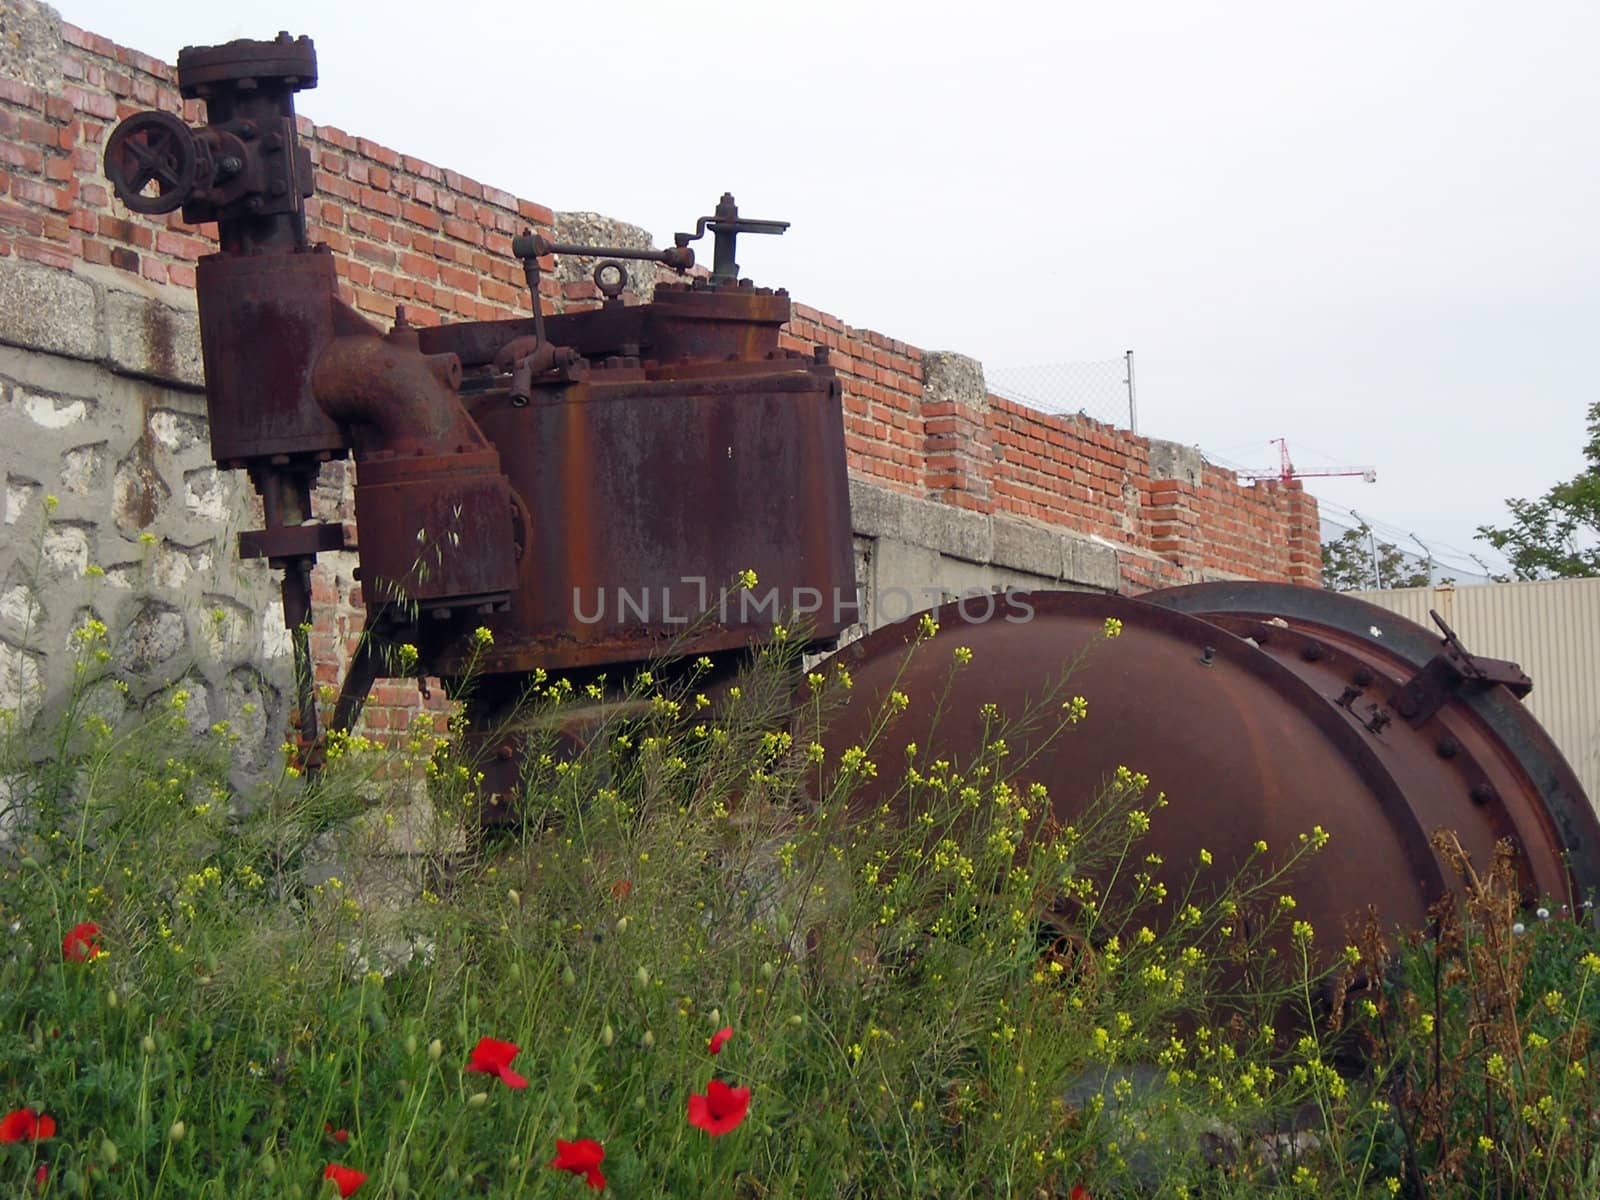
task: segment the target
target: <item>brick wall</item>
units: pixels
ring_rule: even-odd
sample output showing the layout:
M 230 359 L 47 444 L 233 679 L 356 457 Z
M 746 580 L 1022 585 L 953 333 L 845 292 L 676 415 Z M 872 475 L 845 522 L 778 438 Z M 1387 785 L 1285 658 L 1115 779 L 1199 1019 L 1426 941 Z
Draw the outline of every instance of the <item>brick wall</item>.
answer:
M 1117 547 L 1122 587 L 1131 592 L 1219 575 L 1317 583 L 1320 566 L 1317 508 L 1297 483 L 1246 486 L 1178 448 L 1078 417 L 1046 415 L 980 390 L 980 399 L 931 393 L 924 372 L 926 351 L 799 303 L 783 341 L 791 349 L 825 346 L 844 383 L 845 434 L 851 472 L 859 480 L 975 513 L 1014 519 L 1094 537 Z M 200 104 L 179 100 L 170 65 L 61 22 L 58 43 L 32 47 L 33 77 L 0 77 L 0 259 L 13 257 L 69 272 L 96 268 L 137 277 L 165 296 L 193 289 L 196 260 L 214 247 L 214 228 L 186 229 L 177 214 L 145 219 L 120 208 L 100 174 L 103 143 L 116 120 L 152 106 L 201 122 Z M 511 253 L 511 237 L 526 226 L 551 233 L 556 221 L 549 208 L 302 116 L 299 126 L 315 161 L 317 194 L 308 205 L 312 235 L 335 249 L 343 298 L 374 318 L 390 318 L 400 302 L 414 323 L 503 318 L 528 312 L 521 267 Z M 329 576 L 319 586 L 330 623 L 321 631 L 323 650 L 346 642 L 359 622 L 359 594 L 347 579 Z M 596 300 L 591 284 L 545 275 L 542 291 L 550 309 L 583 307 Z

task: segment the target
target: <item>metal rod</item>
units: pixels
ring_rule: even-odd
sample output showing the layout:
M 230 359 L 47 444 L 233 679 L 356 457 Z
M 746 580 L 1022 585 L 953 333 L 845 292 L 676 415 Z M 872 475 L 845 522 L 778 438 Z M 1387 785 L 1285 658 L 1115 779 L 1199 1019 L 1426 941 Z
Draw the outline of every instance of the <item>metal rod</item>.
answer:
M 1433 587 L 1433 557 L 1430 548 L 1413 533 L 1409 533 L 1406 535 L 1424 551 L 1424 562 L 1429 587 Z
M 297 706 L 299 711 L 299 728 L 302 746 L 313 744 L 318 736 L 318 716 L 316 706 L 316 685 L 310 641 L 311 599 L 310 572 L 313 560 L 306 558 L 296 558 L 285 565 L 282 586 L 282 601 L 285 619 L 292 642 Z
M 1130 349 L 1125 352 L 1127 375 L 1125 382 L 1127 387 L 1130 418 L 1130 432 L 1137 433 L 1137 418 L 1134 363 L 1134 352 Z

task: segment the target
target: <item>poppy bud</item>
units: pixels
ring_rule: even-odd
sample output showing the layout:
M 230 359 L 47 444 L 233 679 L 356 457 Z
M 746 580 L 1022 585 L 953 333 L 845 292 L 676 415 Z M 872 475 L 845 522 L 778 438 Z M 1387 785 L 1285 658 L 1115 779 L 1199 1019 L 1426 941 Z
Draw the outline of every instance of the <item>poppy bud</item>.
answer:
M 563 985 L 570 987 L 575 985 L 576 981 L 576 977 L 575 972 L 569 963 L 563 967 L 561 978 Z
M 114 988 L 108 990 L 107 997 L 107 1004 L 109 1008 L 115 1009 L 119 1006 L 120 1000 L 117 992 Z
M 151 1055 L 155 1053 L 157 1048 L 156 1043 L 151 1035 L 147 1034 L 142 1037 L 140 1045 L 143 1052 L 147 1055 Z
M 763 979 L 769 982 L 775 977 L 776 971 L 776 966 L 769 961 L 762 964 L 760 970 Z
M 409 1189 L 409 1173 L 402 1168 L 395 1171 L 393 1177 L 393 1195 L 404 1196 Z
M 654 1048 L 655 1040 L 652 1031 L 646 1030 L 641 1039 L 641 1044 L 646 1050 Z
M 514 906 L 520 907 L 521 901 L 521 894 L 515 888 L 507 890 L 507 897 Z
M 612 1026 L 606 1022 L 601 1032 L 600 1039 L 603 1046 L 609 1047 L 613 1044 L 614 1038 L 614 1031 Z
M 720 1008 L 714 1007 L 711 1011 L 709 1015 L 710 1024 L 714 1026 L 721 1026 L 721 1019 Z
M 174 1122 L 169 1130 L 169 1138 L 174 1144 L 182 1141 L 186 1132 L 186 1125 L 181 1119 Z
M 428 1056 L 431 1061 L 437 1062 L 442 1055 L 442 1043 L 440 1039 L 436 1038 L 430 1042 L 428 1048 Z
M 487 1092 L 478 1092 L 467 1097 L 467 1105 L 471 1108 L 478 1108 L 484 1106 L 487 1102 L 488 1096 Z
M 637 985 L 641 988 L 648 987 L 651 978 L 649 969 L 642 965 L 637 969 L 635 978 Z
M 414 1056 L 418 1047 L 418 1042 L 415 1034 L 408 1034 L 404 1042 L 404 1047 L 408 1056 Z
M 115 1165 L 119 1157 L 118 1147 L 110 1138 L 104 1138 L 100 1147 L 100 1155 L 108 1165 Z
M 615 926 L 616 933 L 619 935 L 625 933 L 629 923 L 629 918 L 625 915 L 617 919 Z
M 797 1013 L 788 1017 L 788 1023 L 792 1026 L 798 1027 L 803 1024 L 803 1017 Z

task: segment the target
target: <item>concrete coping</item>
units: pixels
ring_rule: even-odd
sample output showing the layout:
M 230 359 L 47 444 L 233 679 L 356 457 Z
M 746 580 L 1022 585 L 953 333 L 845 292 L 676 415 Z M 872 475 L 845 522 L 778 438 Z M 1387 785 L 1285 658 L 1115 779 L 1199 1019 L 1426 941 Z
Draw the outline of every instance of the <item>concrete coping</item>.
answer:
M 114 373 L 145 378 L 185 390 L 203 391 L 203 374 L 198 321 L 193 293 L 110 272 L 86 268 L 70 272 L 11 259 L 0 259 L 0 342 L 105 366 Z

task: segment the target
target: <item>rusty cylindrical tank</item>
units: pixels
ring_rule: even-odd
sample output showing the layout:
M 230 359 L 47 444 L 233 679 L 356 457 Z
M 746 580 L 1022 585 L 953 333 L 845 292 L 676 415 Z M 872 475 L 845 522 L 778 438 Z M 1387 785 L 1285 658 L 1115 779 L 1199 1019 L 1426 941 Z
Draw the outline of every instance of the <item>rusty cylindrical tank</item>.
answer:
M 1088 699 L 1088 720 L 1045 744 L 1046 729 L 1003 731 L 1022 779 L 1047 785 L 1055 818 L 1071 824 L 1121 765 L 1142 774 L 1168 799 L 1140 848 L 1163 856 L 1170 881 L 1187 877 L 1202 846 L 1212 854 L 1218 879 L 1237 873 L 1265 840 L 1270 858 L 1287 855 L 1318 824 L 1330 835 L 1326 846 L 1292 882 L 1297 915 L 1334 940 L 1373 909 L 1384 928 L 1418 928 L 1454 880 L 1429 842 L 1436 829 L 1453 829 L 1476 862 L 1484 865 L 1496 839 L 1510 836 L 1519 847 L 1525 898 L 1586 896 L 1600 886 L 1600 827 L 1564 761 L 1506 688 L 1496 683 L 1446 698 L 1418 727 L 1396 714 L 1380 722 L 1369 709 L 1405 684 L 1440 650 L 1440 638 L 1369 606 L 1313 589 L 1246 584 L 1186 589 L 1135 599 L 1083 593 L 1009 593 L 949 604 L 934 612 L 938 634 L 919 640 L 916 619 L 879 629 L 837 655 L 853 676 L 851 699 L 823 737 L 832 763 L 849 746 L 866 744 L 891 690 L 911 697 L 910 709 L 871 743 L 871 758 L 885 767 L 856 794 L 863 809 L 895 794 L 908 743 L 915 742 L 962 769 L 975 761 L 987 736 L 1037 703 L 1076 661 L 1066 692 Z M 1338 701 L 1358 672 L 1371 696 L 1364 704 Z M 952 674 L 953 649 L 970 647 L 972 664 Z M 942 715 L 931 733 L 928 711 L 942 694 Z M 1108 617 L 1122 622 L 1118 638 L 1104 637 Z M 1000 709 L 999 723 L 981 713 L 987 703 Z

